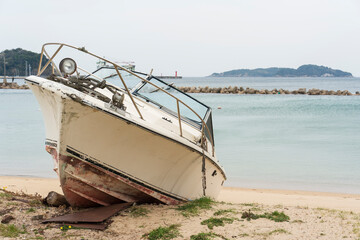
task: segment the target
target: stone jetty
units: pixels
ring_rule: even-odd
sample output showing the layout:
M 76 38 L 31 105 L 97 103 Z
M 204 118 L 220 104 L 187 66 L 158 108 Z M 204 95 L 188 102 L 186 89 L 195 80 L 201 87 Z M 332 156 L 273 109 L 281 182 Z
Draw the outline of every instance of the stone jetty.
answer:
M 231 86 L 227 87 L 217 87 L 211 88 L 206 86 L 204 87 L 176 87 L 179 89 L 187 93 L 209 93 L 232 94 L 283 94 L 306 95 L 344 95 L 348 96 L 355 95 L 360 95 L 360 92 L 352 93 L 347 90 L 339 90 L 335 91 L 331 90 L 323 90 L 314 88 L 308 90 L 305 88 L 300 88 L 297 90 L 293 90 L 275 89 L 271 90 L 263 89 L 260 90 L 251 88 L 235 87 Z
M 25 85 L 19 85 L 15 82 L 11 82 L 13 83 L 0 83 L 0 89 L 29 89 L 29 87 L 28 86 L 24 84 Z

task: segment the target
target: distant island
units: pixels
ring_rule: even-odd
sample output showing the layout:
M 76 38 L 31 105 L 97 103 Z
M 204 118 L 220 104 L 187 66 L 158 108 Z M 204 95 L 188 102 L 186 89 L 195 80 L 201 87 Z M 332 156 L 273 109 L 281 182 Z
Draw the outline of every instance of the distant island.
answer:
M 214 73 L 209 76 L 212 77 L 353 77 L 351 73 L 329 68 L 329 67 L 307 64 L 309 65 L 303 65 L 296 69 L 290 68 L 280 68 L 274 67 L 268 68 L 246 69 L 240 69 L 228 71 L 220 73 Z
M 22 49 L 17 47 L 17 49 L 5 50 L 0 53 L 0 76 L 4 76 L 4 56 L 5 60 L 6 74 L 8 76 L 26 76 L 36 74 L 38 69 L 38 66 L 40 58 L 40 54 Z M 43 75 L 48 75 L 52 73 L 51 67 L 51 63 L 44 72 Z M 43 55 L 42 64 L 46 63 L 48 59 Z

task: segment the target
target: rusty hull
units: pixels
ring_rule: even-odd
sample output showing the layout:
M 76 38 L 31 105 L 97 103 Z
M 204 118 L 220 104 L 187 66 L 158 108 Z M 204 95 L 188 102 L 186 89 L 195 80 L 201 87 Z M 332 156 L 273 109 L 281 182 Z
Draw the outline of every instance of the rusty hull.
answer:
M 87 161 L 76 157 L 58 154 L 56 149 L 47 145 L 46 149 L 53 157 L 58 164 L 59 167 L 58 172 L 62 189 L 66 199 L 70 205 L 77 207 L 84 207 L 107 206 L 114 204 L 128 202 L 152 202 L 159 203 L 161 202 L 170 205 L 180 204 L 182 201 L 172 197 L 167 194 L 166 195 L 147 186 L 133 181 L 129 178 L 123 177 Z

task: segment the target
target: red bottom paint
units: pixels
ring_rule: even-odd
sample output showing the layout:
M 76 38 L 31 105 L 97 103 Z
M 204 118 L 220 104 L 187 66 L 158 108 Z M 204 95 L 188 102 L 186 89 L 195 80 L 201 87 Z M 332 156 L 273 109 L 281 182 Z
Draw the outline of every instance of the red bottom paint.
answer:
M 80 207 L 107 206 L 113 204 L 125 202 L 160 202 L 171 205 L 175 205 L 183 202 L 163 194 L 161 191 L 152 190 L 144 184 L 140 184 L 133 181 L 129 178 L 123 177 L 94 164 L 74 157 L 58 154 L 55 148 L 47 145 L 46 149 L 53 157 L 56 166 L 54 170 L 58 173 L 62 189 L 66 198 L 70 205 Z

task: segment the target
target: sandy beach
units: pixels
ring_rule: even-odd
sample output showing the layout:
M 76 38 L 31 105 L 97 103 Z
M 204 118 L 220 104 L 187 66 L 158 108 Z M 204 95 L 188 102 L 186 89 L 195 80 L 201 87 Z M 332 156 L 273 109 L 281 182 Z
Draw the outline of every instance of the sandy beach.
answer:
M 62 192 L 57 179 L 0 176 L 0 210 L 9 212 L 15 219 L 8 224 L 1 224 L 0 235 L 4 234 L 3 230 L 12 224 L 19 229 L 25 229 L 15 237 L 17 238 L 52 239 L 151 239 L 149 234 L 161 228 L 174 228 L 175 234 L 172 239 L 344 239 L 360 239 L 360 195 L 295 191 L 233 188 L 228 187 L 223 189 L 216 203 L 212 203 L 210 207 L 204 210 L 200 209 L 197 214 L 185 214 L 173 206 L 146 204 L 133 207 L 113 217 L 111 225 L 104 231 L 77 229 L 61 230 L 61 225 L 51 224 L 41 224 L 35 217 L 40 215 L 46 218 L 58 215 L 74 210 L 70 208 L 57 208 L 40 205 L 30 205 L 24 202 L 15 201 L 4 190 L 12 192 L 23 192 L 27 194 L 33 194 L 37 193 L 44 197 L 50 191 Z M 270 218 L 244 219 L 244 213 L 250 213 L 259 216 L 267 216 L 276 212 L 283 214 L 289 218 L 282 222 L 277 222 Z M 215 220 L 225 220 L 222 226 L 212 226 L 205 222 Z M 26 199 L 25 194 L 21 197 Z
M 312 208 L 317 208 L 319 207 L 347 211 L 360 212 L 360 195 L 352 194 L 331 193 L 313 192 L 304 191 L 286 190 L 253 189 L 238 188 L 228 187 L 224 187 L 221 192 L 219 197 L 217 200 L 235 204 L 248 203 L 254 203 L 270 205 L 275 205 L 280 204 L 288 206 L 300 206 Z M 0 188 L 5 187 L 10 191 L 17 192 L 21 191 L 25 193 L 32 194 L 37 193 L 44 197 L 51 191 L 62 193 L 59 180 L 55 178 L 14 177 L 12 176 L 0 176 Z

